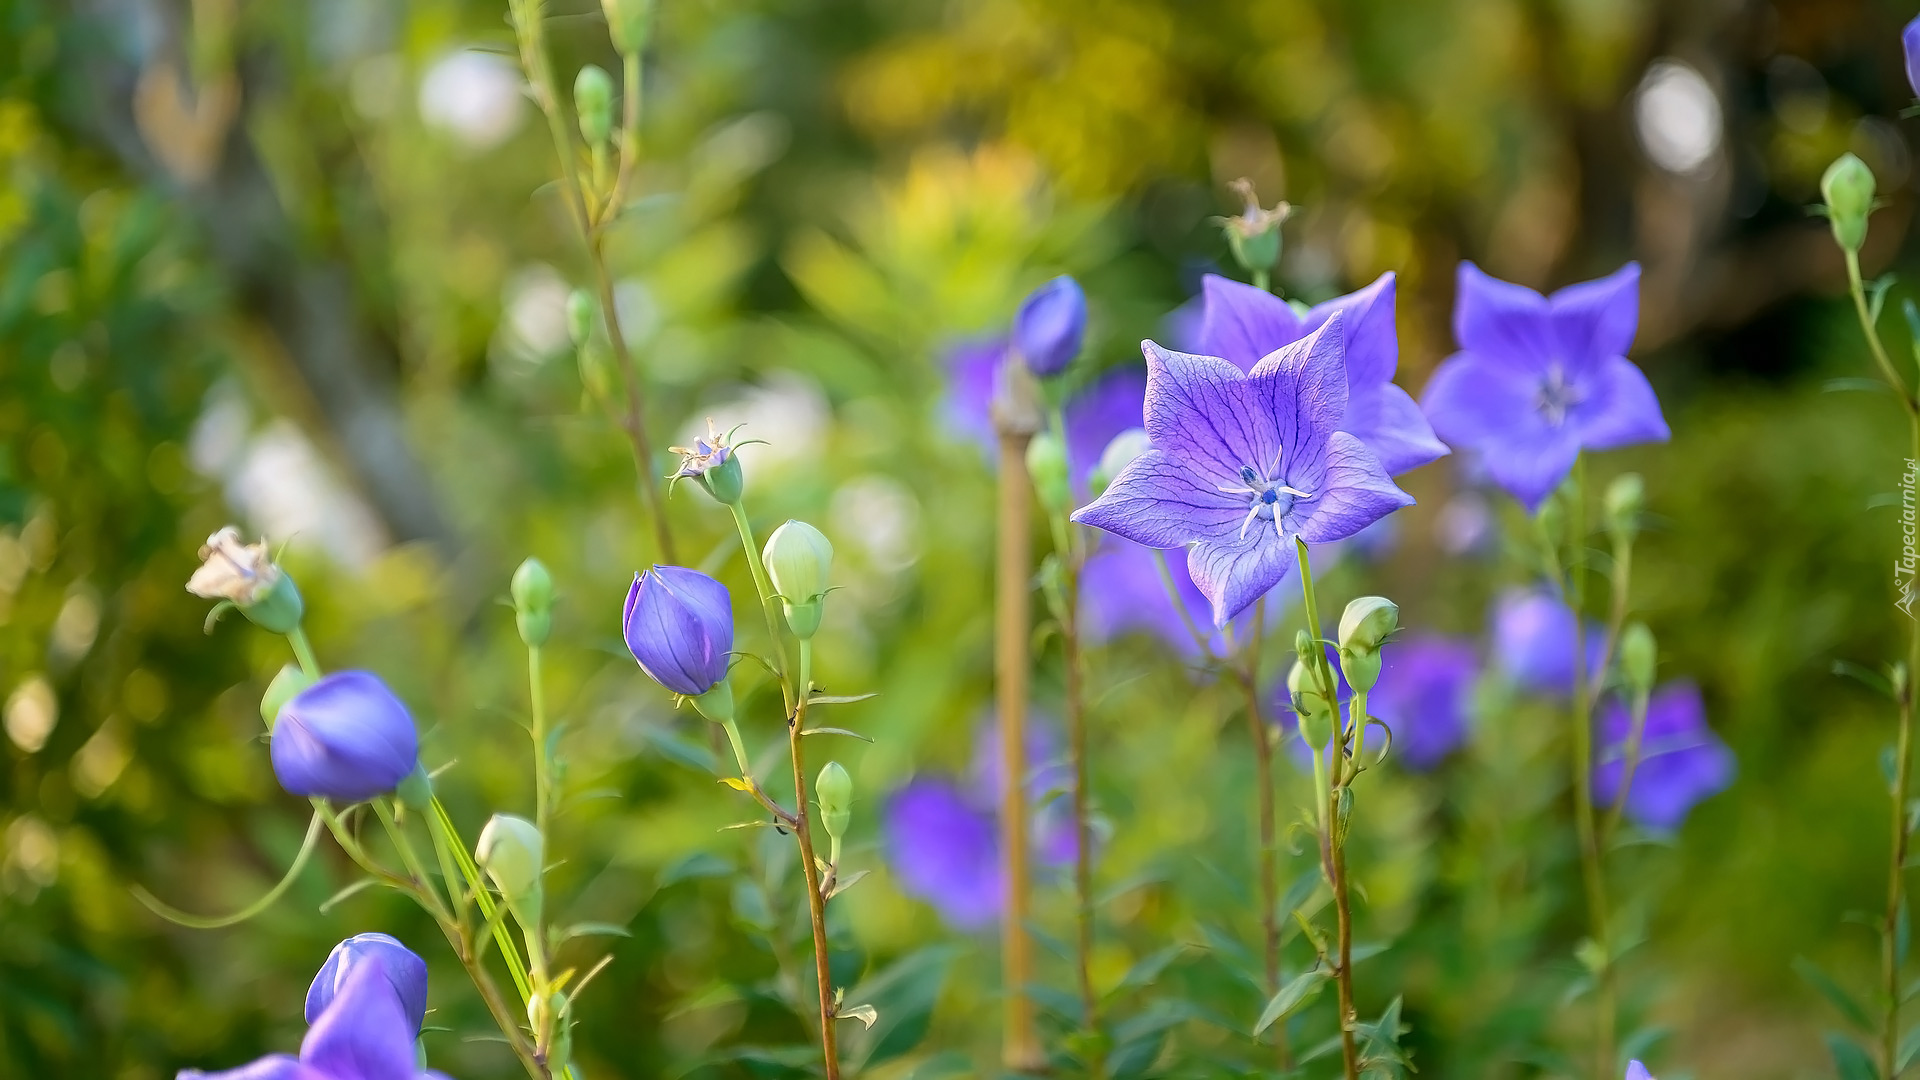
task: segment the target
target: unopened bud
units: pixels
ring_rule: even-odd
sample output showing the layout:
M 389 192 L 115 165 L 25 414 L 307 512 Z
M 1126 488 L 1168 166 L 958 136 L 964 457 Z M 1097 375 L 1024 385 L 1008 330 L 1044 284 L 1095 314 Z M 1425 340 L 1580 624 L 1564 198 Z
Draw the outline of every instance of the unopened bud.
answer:
M 475 851 L 475 861 L 485 870 L 499 892 L 526 929 L 539 926 L 543 895 L 541 878 L 544 860 L 544 846 L 540 832 L 534 823 L 515 815 L 495 814 L 481 831 Z
M 289 662 L 283 666 L 271 681 L 261 700 L 261 715 L 270 733 L 282 708 L 302 691 L 317 681 L 296 663 Z
M 1333 736 L 1334 718 L 1331 704 L 1321 692 L 1313 660 L 1309 658 L 1297 658 L 1287 675 L 1287 684 L 1299 731 L 1306 744 L 1317 752 L 1324 749 Z
M 574 289 L 569 295 L 566 306 L 566 317 L 569 336 L 575 348 L 583 348 L 592 338 L 594 327 L 599 318 L 598 305 L 592 295 L 584 289 Z
M 1072 499 L 1067 458 L 1063 442 L 1050 431 L 1042 431 L 1029 441 L 1026 452 L 1026 464 L 1031 481 L 1042 505 L 1053 510 L 1066 510 L 1071 508 Z
M 1875 198 L 1875 179 L 1871 170 L 1859 157 L 1850 152 L 1843 154 L 1828 167 L 1821 180 L 1821 191 L 1826 203 L 1826 211 L 1836 242 L 1847 251 L 1858 252 L 1865 243 L 1869 217 Z
M 837 839 L 843 837 L 850 822 L 853 785 L 849 774 L 838 762 L 830 761 L 823 767 L 816 780 L 815 793 L 821 813 L 822 824 L 829 836 Z
M 615 49 L 624 56 L 634 56 L 644 48 L 648 35 L 651 0 L 601 0 L 603 12 L 607 22 L 610 36 Z
M 804 522 L 790 519 L 770 536 L 763 549 L 765 566 L 777 593 L 782 597 L 789 626 L 801 640 L 810 639 L 818 630 L 833 557 L 833 546 L 818 529 Z
M 1150 440 L 1143 428 L 1126 429 L 1111 440 L 1104 449 L 1091 476 L 1092 494 L 1099 496 L 1125 468 L 1150 448 Z
M 1622 634 L 1619 649 L 1621 675 L 1627 688 L 1636 695 L 1647 695 L 1654 684 L 1657 661 L 1657 646 L 1654 636 L 1643 623 L 1635 622 L 1627 626 Z
M 529 557 L 516 570 L 511 580 L 510 591 L 515 606 L 517 628 L 524 643 L 530 647 L 538 647 L 544 644 L 550 634 L 551 626 L 551 608 L 553 589 L 551 575 L 539 560 Z
M 1636 535 L 1645 500 L 1645 484 L 1638 473 L 1625 473 L 1618 476 L 1609 484 L 1604 497 L 1604 505 L 1609 531 L 1620 541 L 1629 541 Z
M 1395 603 L 1383 597 L 1369 596 L 1355 599 L 1345 607 L 1339 626 L 1339 644 L 1342 649 L 1377 651 L 1386 640 L 1398 627 L 1399 610 Z
M 590 148 L 603 145 L 610 138 L 612 127 L 611 109 L 613 92 L 612 79 L 604 69 L 590 63 L 579 71 L 574 86 L 574 103 L 582 137 Z

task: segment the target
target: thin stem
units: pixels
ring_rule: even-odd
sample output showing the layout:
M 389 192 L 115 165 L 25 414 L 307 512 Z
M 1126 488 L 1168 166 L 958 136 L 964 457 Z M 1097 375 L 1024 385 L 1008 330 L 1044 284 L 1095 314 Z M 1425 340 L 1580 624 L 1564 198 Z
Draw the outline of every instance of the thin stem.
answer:
M 639 127 L 643 86 L 641 80 L 641 58 L 637 51 L 622 56 L 622 68 L 624 89 L 622 126 L 619 148 L 619 163 L 614 183 L 596 224 L 603 226 L 616 218 L 624 208 L 627 190 L 638 158 L 640 141 Z
M 1212 652 L 1207 636 L 1200 630 L 1179 590 L 1165 551 L 1160 549 L 1153 549 L 1156 565 L 1169 602 L 1177 613 L 1199 652 L 1211 656 Z
M 1843 247 L 1851 296 L 1854 302 L 1856 314 L 1868 343 L 1870 351 L 1881 374 L 1896 393 L 1906 411 L 1920 423 L 1920 405 L 1897 371 L 1878 336 L 1865 294 L 1857 252 Z
M 1593 755 L 1591 676 L 1587 669 L 1586 625 L 1582 614 L 1585 592 L 1585 460 L 1577 457 L 1574 467 L 1572 491 L 1568 503 L 1568 534 L 1573 550 L 1565 569 L 1569 603 L 1574 613 L 1574 688 L 1572 730 L 1572 763 L 1576 826 L 1591 931 L 1599 956 L 1596 974 L 1594 1067 L 1597 1080 L 1609 1080 L 1614 1070 L 1615 998 L 1609 907 L 1592 789 Z
M 297 660 L 306 676 L 311 679 L 321 678 L 322 671 L 302 625 L 295 625 L 286 635 Z
M 624 425 L 632 443 L 641 492 L 653 524 L 656 543 L 666 563 L 677 563 L 673 539 L 666 517 L 663 497 L 653 464 L 652 441 L 646 426 L 644 392 L 640 372 L 620 325 L 614 281 L 605 257 L 603 237 L 595 228 L 587 235 L 587 245 L 595 276 L 603 321 L 616 359 L 622 372 L 625 395 Z
M 1257 288 L 1263 291 L 1271 291 L 1270 270 L 1256 269 L 1252 271 L 1252 284 Z
M 1002 1062 L 1009 1071 L 1041 1069 L 1047 1060 L 1039 1042 L 1029 987 L 1034 983 L 1034 959 L 1027 927 L 1030 908 L 1029 821 L 1024 779 L 1026 775 L 1026 719 L 1029 689 L 1032 554 L 1030 537 L 1032 492 L 1024 461 L 1031 433 L 1004 424 L 999 431 L 994 672 L 1002 773 L 1000 820 L 1003 842 L 1006 915 L 1001 921 L 1003 1033 Z
M 534 751 L 535 783 L 535 821 L 544 849 L 551 850 L 549 833 L 552 807 L 551 772 L 542 671 L 542 653 L 540 645 L 528 645 L 528 668 L 531 733 Z
M 452 854 L 459 871 L 480 910 L 483 919 L 493 925 L 492 936 L 507 966 L 523 1005 L 531 999 L 532 988 L 527 969 L 505 921 L 494 918 L 499 903 L 482 882 L 479 869 L 442 803 L 436 794 L 428 824 L 441 830 L 443 841 Z
M 1271 735 L 1261 707 L 1259 691 L 1260 650 L 1265 598 L 1257 602 L 1255 626 L 1244 651 L 1244 665 L 1237 673 L 1244 695 L 1245 711 L 1256 771 L 1256 806 L 1265 988 L 1270 999 L 1281 986 L 1281 929 L 1279 903 L 1276 786 L 1273 769 Z M 1291 1051 L 1285 1021 L 1273 1025 L 1277 1063 L 1282 1073 L 1291 1068 Z
M 375 798 L 371 804 L 416 886 L 416 894 L 430 914 L 440 921 L 450 924 L 454 922 L 453 915 L 431 883 L 431 879 L 405 832 L 396 820 L 391 809 L 383 798 Z
M 789 716 L 795 712 L 796 702 L 785 675 L 786 670 L 785 653 L 781 631 L 783 621 L 775 607 L 775 592 L 763 563 L 761 553 L 743 504 L 738 501 L 728 504 L 734 519 L 748 566 L 756 587 L 768 631 L 771 654 L 768 659 L 782 688 L 785 711 Z
M 819 868 L 810 831 L 812 820 L 806 783 L 802 734 L 810 691 L 811 643 L 807 638 L 799 641 L 799 684 L 795 690 L 799 704 L 789 719 L 790 755 L 796 799 L 796 821 L 793 832 L 799 847 L 806 887 L 813 942 L 819 1006 L 819 1025 L 827 1080 L 839 1080 L 836 1028 L 837 1003 L 834 999 L 825 916 L 825 899 L 822 893 Z
M 1648 704 L 1647 696 L 1635 691 L 1632 702 L 1630 730 L 1625 744 L 1621 778 L 1614 798 L 1608 810 L 1600 835 L 1600 844 L 1603 851 L 1620 826 L 1629 792 L 1639 761 L 1643 743 Z

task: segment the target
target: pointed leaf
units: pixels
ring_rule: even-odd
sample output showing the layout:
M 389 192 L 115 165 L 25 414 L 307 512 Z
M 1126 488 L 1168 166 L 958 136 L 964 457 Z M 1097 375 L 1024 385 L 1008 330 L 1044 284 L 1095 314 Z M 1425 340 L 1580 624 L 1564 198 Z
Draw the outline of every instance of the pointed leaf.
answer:
M 1802 956 L 1794 959 L 1791 965 L 1794 971 L 1819 992 L 1849 1021 L 1864 1031 L 1872 1031 L 1874 1026 L 1865 1009 L 1850 995 L 1813 962 Z
M 1256 1038 L 1275 1023 L 1287 1016 L 1307 1002 L 1323 988 L 1330 973 L 1316 967 L 1300 974 L 1283 986 L 1267 1003 L 1251 1032 Z
M 1878 1080 L 1877 1071 L 1866 1051 L 1846 1036 L 1833 1032 L 1826 1032 L 1825 1039 L 1830 1053 L 1835 1063 L 1839 1080 Z

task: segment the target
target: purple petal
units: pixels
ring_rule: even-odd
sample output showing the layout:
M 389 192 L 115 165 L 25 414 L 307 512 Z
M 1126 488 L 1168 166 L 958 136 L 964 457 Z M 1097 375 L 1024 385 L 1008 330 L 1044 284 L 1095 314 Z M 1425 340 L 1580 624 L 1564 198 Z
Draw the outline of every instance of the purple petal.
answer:
M 1508 590 L 1497 600 L 1493 616 L 1493 649 L 1500 668 L 1522 689 L 1563 695 L 1571 694 L 1575 685 L 1575 617 L 1571 609 L 1547 587 Z M 1601 626 L 1590 622 L 1586 632 L 1587 671 L 1595 671 L 1603 644 Z
M 644 672 L 668 690 L 683 695 L 703 694 L 726 677 L 735 635 L 730 596 L 725 586 L 701 572 L 681 567 L 656 566 L 635 578 L 623 609 L 623 635 L 631 653 Z
M 1148 340 L 1141 344 L 1149 372 L 1143 423 L 1153 446 L 1189 468 L 1197 467 L 1213 478 L 1209 485 L 1238 476 L 1242 467 L 1251 463 L 1263 468 L 1278 456 L 1282 436 L 1275 423 L 1288 417 L 1271 408 L 1250 388 L 1247 375 L 1226 361 L 1216 357 L 1171 352 Z
M 1246 512 L 1245 501 L 1218 490 L 1186 465 L 1177 463 L 1157 446 L 1134 460 L 1109 486 L 1100 498 L 1072 514 L 1072 521 L 1098 528 L 1149 547 L 1168 548 L 1186 545 L 1211 532 L 1238 527 Z
M 1437 437 L 1426 415 L 1404 389 L 1393 383 L 1384 383 L 1370 388 L 1350 387 L 1348 410 L 1340 429 L 1350 432 L 1376 453 L 1387 473 L 1396 476 L 1447 455 L 1450 451 Z
M 1581 447 L 1571 433 L 1563 432 L 1549 440 L 1533 445 L 1509 444 L 1486 447 L 1486 466 L 1490 478 L 1513 496 L 1531 513 L 1564 481 L 1576 462 Z
M 1072 277 L 1062 275 L 1037 288 L 1021 305 L 1013 321 L 1011 339 L 1014 349 L 1037 377 L 1051 377 L 1065 371 L 1081 350 L 1087 315 L 1085 293 Z
M 326 798 L 340 804 L 355 803 L 393 790 L 418 764 L 418 736 L 410 714 L 381 679 L 366 671 L 342 671 L 321 678 L 282 707 L 270 739 L 270 758 L 277 779 L 285 790 L 294 795 Z
M 1730 786 L 1736 769 L 1732 754 L 1707 725 L 1700 691 L 1692 683 L 1678 682 L 1659 689 L 1651 696 L 1626 802 L 1627 814 L 1644 827 L 1664 831 L 1677 830 L 1696 803 Z M 1595 797 L 1603 803 L 1613 802 L 1623 781 L 1632 728 L 1631 714 L 1623 703 L 1610 699 L 1597 721 L 1602 749 L 1594 771 Z
M 1640 1061 L 1635 1060 L 1629 1062 L 1625 1076 L 1625 1080 L 1655 1080 L 1644 1065 Z
M 310 1028 L 302 1044 L 300 1061 L 339 1080 L 415 1080 L 414 1032 L 410 1029 L 400 996 L 375 965 L 364 965 L 350 975 L 328 1008 Z
M 947 923 L 965 930 L 987 926 L 998 918 L 1003 902 L 1003 878 L 998 830 L 993 814 L 975 807 L 949 780 L 923 776 L 910 782 L 887 801 L 882 826 L 884 849 L 902 892 L 933 905 Z
M 1591 398 L 1572 414 L 1572 420 L 1579 425 L 1579 441 L 1587 448 L 1601 450 L 1639 443 L 1665 441 L 1671 436 L 1657 398 L 1641 369 L 1624 357 L 1615 356 L 1603 360 L 1589 378 Z
M 1562 352 L 1560 357 L 1570 371 L 1584 371 L 1606 358 L 1624 356 L 1630 349 L 1638 325 L 1640 268 L 1636 262 L 1630 262 L 1609 276 L 1561 288 L 1550 297 L 1549 303 Z
M 1201 353 L 1226 359 L 1244 371 L 1249 371 L 1270 352 L 1303 336 L 1307 329 L 1288 303 L 1267 290 L 1209 273 L 1202 280 L 1203 308 L 1198 348 Z
M 1390 270 L 1364 288 L 1315 305 L 1302 322 L 1302 335 L 1325 324 L 1336 314 L 1341 315 L 1344 329 L 1343 344 L 1350 391 L 1362 387 L 1373 388 L 1391 382 L 1397 368 L 1398 342 L 1396 320 L 1396 277 Z
M 1517 369 L 1473 352 L 1462 352 L 1445 359 L 1429 378 L 1423 394 L 1422 408 L 1440 438 L 1455 448 L 1476 448 L 1503 443 L 1543 440 L 1553 433 L 1534 401 L 1540 381 L 1538 374 Z
M 365 932 L 346 939 L 336 945 L 310 985 L 305 1007 L 305 1018 L 310 1025 L 321 1015 L 355 971 L 364 966 L 373 965 L 383 973 L 400 997 L 413 1030 L 417 1033 L 423 1026 L 427 1003 L 428 971 L 425 961 L 392 936 L 377 932 Z
M 990 458 L 997 448 L 997 436 L 993 425 L 991 409 L 1008 346 L 1004 337 L 962 342 L 952 346 L 946 352 L 946 394 L 940 406 L 944 425 L 953 436 L 977 443 Z
M 1213 627 L 1221 629 L 1262 596 L 1278 586 L 1297 557 L 1290 537 L 1277 537 L 1270 522 L 1256 521 L 1243 538 L 1231 531 L 1201 540 L 1188 551 L 1188 570 L 1193 582 L 1209 600 Z
M 1903 29 L 1902 40 L 1906 71 L 1909 84 L 1916 98 L 1920 98 L 1920 16 L 1916 16 L 1913 20 L 1909 21 Z
M 1495 363 L 1525 370 L 1543 370 L 1559 350 L 1548 300 L 1533 290 L 1490 277 L 1469 261 L 1460 264 L 1454 322 L 1456 339 L 1463 351 L 1479 354 Z
M 1382 651 L 1382 674 L 1369 699 L 1369 713 L 1386 723 L 1393 732 L 1393 755 L 1414 770 L 1431 769 L 1463 742 L 1468 734 L 1467 709 L 1479 666 L 1473 645 L 1465 640 L 1434 636 L 1424 636 L 1393 642 Z
M 1336 431 L 1326 443 L 1325 467 L 1316 498 L 1294 502 L 1299 535 L 1310 544 L 1325 543 L 1350 537 L 1398 508 L 1412 504 L 1413 499 L 1392 482 L 1371 450 L 1349 433 Z
M 1278 427 L 1278 435 L 1287 455 L 1316 455 L 1317 443 L 1337 428 L 1346 414 L 1348 396 L 1343 341 L 1344 318 L 1337 311 L 1320 327 L 1299 340 L 1275 350 L 1260 361 L 1247 377 L 1257 403 Z M 1261 456 L 1249 460 L 1265 464 L 1269 459 Z
M 336 1080 L 301 1063 L 289 1054 L 273 1054 L 236 1069 L 210 1073 L 197 1070 L 184 1070 L 177 1073 L 176 1080 Z
M 1189 661 L 1201 655 L 1186 621 L 1168 593 L 1153 549 L 1118 538 L 1098 544 L 1084 566 L 1080 584 L 1083 629 L 1092 641 L 1106 641 L 1131 631 L 1146 631 Z M 1210 618 L 1209 605 L 1181 565 L 1170 565 L 1170 575 L 1194 626 L 1205 626 Z

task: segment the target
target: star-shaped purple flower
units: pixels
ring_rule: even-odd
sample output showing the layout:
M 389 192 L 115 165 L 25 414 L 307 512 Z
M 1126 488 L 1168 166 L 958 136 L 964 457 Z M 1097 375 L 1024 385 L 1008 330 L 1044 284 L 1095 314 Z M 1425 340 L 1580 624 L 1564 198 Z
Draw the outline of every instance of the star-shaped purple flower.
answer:
M 1626 815 L 1644 827 L 1665 832 L 1677 829 L 1696 803 L 1729 787 L 1736 770 L 1733 754 L 1708 726 L 1699 688 L 1688 682 L 1676 682 L 1659 689 L 1651 696 L 1625 803 Z M 1604 706 L 1598 719 L 1600 756 L 1593 773 L 1595 798 L 1604 805 L 1614 802 L 1624 777 L 1632 723 L 1630 710 L 1615 699 Z
M 1436 438 L 1428 420 L 1405 390 L 1393 383 L 1398 357 L 1394 276 L 1390 271 L 1365 288 L 1314 306 L 1301 315 L 1284 300 L 1263 289 L 1215 275 L 1206 275 L 1202 284 L 1204 302 L 1198 352 L 1224 358 L 1249 371 L 1270 352 L 1302 338 L 1339 314 L 1343 321 L 1348 400 L 1340 428 L 1354 435 L 1376 453 L 1388 474 L 1397 475 L 1448 454 L 1448 448 Z
M 1340 316 L 1336 313 L 1320 329 L 1267 355 L 1247 373 L 1223 358 L 1169 352 L 1150 341 L 1142 343 L 1149 367 L 1144 416 L 1150 447 L 1117 477 L 1099 499 L 1075 512 L 1072 519 L 1154 548 L 1190 546 L 1189 573 L 1211 603 L 1214 626 L 1221 627 L 1284 578 L 1294 558 L 1294 537 L 1321 544 L 1345 538 L 1413 500 L 1390 481 L 1377 456 L 1356 437 L 1340 429 L 1348 398 Z
M 1580 452 L 1668 439 L 1670 433 L 1654 393 L 1641 370 L 1625 357 L 1637 329 L 1639 266 L 1632 262 L 1605 278 L 1569 286 L 1547 298 L 1528 288 L 1494 279 L 1470 263 L 1461 263 L 1453 325 L 1461 349 L 1437 368 L 1424 391 L 1423 406 L 1436 431 L 1450 446 L 1479 450 L 1489 476 L 1533 511 L 1566 478 Z

